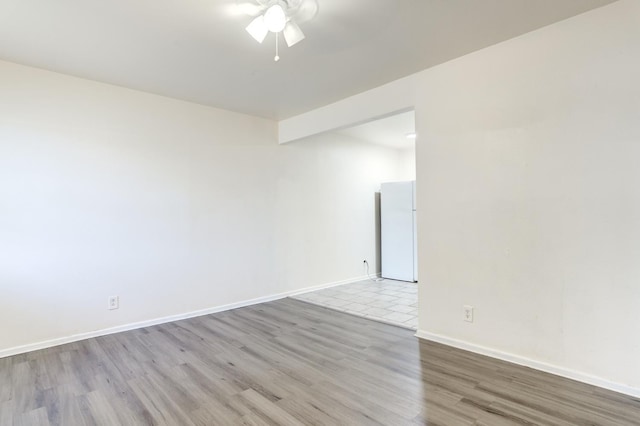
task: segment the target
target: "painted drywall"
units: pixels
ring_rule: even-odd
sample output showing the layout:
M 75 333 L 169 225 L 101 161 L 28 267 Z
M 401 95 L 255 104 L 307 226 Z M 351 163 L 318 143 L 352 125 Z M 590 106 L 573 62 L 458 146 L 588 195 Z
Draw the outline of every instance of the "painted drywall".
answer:
M 420 79 L 416 117 L 424 149 L 418 151 L 419 196 L 429 204 L 419 216 L 421 263 L 425 281 L 420 293 L 422 330 L 570 369 L 640 389 L 640 340 L 636 339 L 640 318 L 640 147 L 640 2 L 633 0 L 616 3 L 427 71 Z M 462 322 L 462 305 L 475 306 L 475 323 Z
M 407 181 L 416 180 L 416 147 L 399 150 L 400 159 L 401 163 L 400 169 L 402 174 L 401 179 Z
M 363 276 L 362 258 L 375 259 L 375 193 L 381 181 L 394 179 L 402 163 L 394 151 L 334 135 L 313 138 L 302 144 L 278 145 L 275 122 L 165 98 L 0 61 L 0 355 L 16 347 L 198 311 Z M 107 311 L 107 299 L 114 294 L 120 296 L 120 310 Z
M 337 130 L 368 122 L 377 118 L 382 118 L 413 109 L 415 102 L 415 88 L 417 75 L 411 75 L 381 86 L 374 90 L 367 91 L 315 110 L 311 112 L 292 117 L 278 122 L 278 139 L 281 144 L 287 143 L 325 132 Z
M 278 279 L 293 285 L 307 281 L 306 276 L 314 277 L 318 283 L 328 282 L 363 274 L 363 260 L 369 260 L 372 274 L 381 270 L 372 268 L 378 263 L 379 242 L 377 238 L 377 194 L 380 189 L 380 183 L 400 179 L 406 174 L 404 158 L 400 150 L 374 145 L 341 135 L 330 133 L 312 137 L 280 147 L 283 165 L 278 180 L 276 221 L 277 257 L 282 260 L 277 265 Z
M 640 82 L 640 1 L 623 0 L 466 56 L 393 83 L 397 94 L 387 112 L 403 104 L 415 106 L 418 137 L 417 156 L 420 312 L 419 335 L 640 396 L 640 341 L 637 336 L 640 319 L 640 208 Z M 343 125 L 343 109 L 382 114 L 389 85 L 280 123 L 294 135 L 315 130 L 317 125 L 304 128 L 304 123 L 320 123 L 323 130 Z M 462 320 L 462 305 L 475 306 L 475 322 L 471 324 Z

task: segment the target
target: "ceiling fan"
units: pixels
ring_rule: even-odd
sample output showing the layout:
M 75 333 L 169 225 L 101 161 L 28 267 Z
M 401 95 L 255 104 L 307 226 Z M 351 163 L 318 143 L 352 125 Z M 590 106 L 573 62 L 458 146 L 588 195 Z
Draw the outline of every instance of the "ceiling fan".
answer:
M 280 59 L 278 49 L 278 40 L 281 32 L 289 48 L 306 38 L 298 24 L 312 19 L 318 13 L 318 4 L 317 0 L 237 0 L 238 7 L 247 14 L 256 18 L 246 27 L 247 32 L 258 42 L 262 43 L 270 31 L 276 35 L 276 54 L 273 60 L 277 61 Z

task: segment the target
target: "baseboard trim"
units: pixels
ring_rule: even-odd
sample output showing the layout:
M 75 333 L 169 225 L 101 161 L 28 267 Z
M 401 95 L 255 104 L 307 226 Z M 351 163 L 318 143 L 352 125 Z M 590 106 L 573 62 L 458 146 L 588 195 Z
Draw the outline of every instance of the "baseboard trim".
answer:
M 620 393 L 634 397 L 640 398 L 640 389 L 604 379 L 585 373 L 543 362 L 534 360 L 526 357 L 470 343 L 460 340 L 429 332 L 422 330 L 418 330 L 415 335 L 417 338 L 435 342 L 460 349 L 498 359 L 519 365 L 559 376 Z
M 0 358 L 12 356 L 44 349 L 88 339 L 122 332 L 172 322 L 207 315 L 249 306 L 268 302 L 308 292 L 364 280 L 367 276 L 361 276 L 344 280 L 308 287 L 301 289 L 266 296 L 224 305 L 217 306 L 200 310 L 142 321 L 73 335 L 0 350 Z
M 364 276 L 354 277 L 349 279 L 328 283 L 323 284 L 309 287 L 303 289 L 297 290 L 287 293 L 285 297 L 294 296 L 311 292 L 315 291 L 329 288 L 341 285 L 362 281 L 369 279 L 367 275 L 362 275 Z M 377 277 L 381 274 L 376 274 L 371 276 Z

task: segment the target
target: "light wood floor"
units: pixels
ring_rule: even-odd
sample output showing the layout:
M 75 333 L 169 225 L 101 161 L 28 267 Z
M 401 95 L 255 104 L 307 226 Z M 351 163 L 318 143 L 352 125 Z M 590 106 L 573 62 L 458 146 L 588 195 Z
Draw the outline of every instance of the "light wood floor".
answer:
M 0 360 L 0 425 L 43 425 L 139 425 L 155 424 L 178 425 L 297 425 L 301 424 L 340 425 L 378 424 L 391 425 L 429 424 L 434 425 L 640 425 L 640 400 L 432 343 L 418 341 L 411 331 L 332 311 L 296 300 L 286 299 L 232 311 L 98 338 Z

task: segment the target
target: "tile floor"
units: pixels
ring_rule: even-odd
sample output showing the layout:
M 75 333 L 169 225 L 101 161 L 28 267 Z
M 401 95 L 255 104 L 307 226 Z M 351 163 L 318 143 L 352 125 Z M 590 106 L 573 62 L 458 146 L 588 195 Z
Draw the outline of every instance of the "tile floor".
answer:
M 351 283 L 293 296 L 292 298 L 356 315 L 412 329 L 417 329 L 417 283 L 412 283 L 385 279 L 379 282 L 368 280 Z

